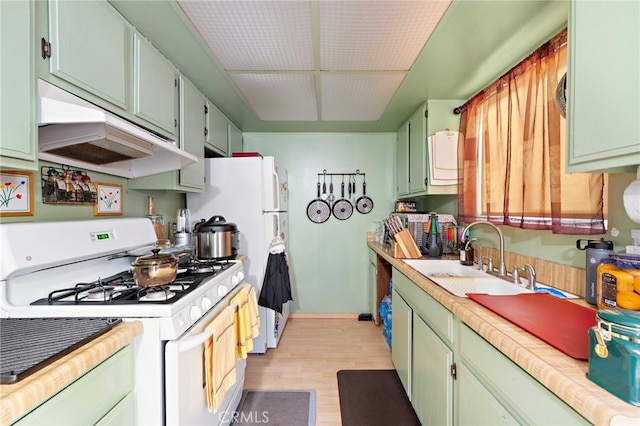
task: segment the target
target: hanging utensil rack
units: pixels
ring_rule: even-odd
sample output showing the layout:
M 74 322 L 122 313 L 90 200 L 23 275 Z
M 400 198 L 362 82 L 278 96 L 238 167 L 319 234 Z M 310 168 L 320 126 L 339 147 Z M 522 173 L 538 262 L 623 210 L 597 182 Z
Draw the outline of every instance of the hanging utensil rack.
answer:
M 338 219 L 345 220 L 352 216 L 353 209 L 362 214 L 368 214 L 373 208 L 373 201 L 366 194 L 366 174 L 358 169 L 353 172 L 328 172 L 325 168 L 322 172 L 317 174 L 317 199 L 312 200 L 307 207 L 307 215 L 310 220 L 315 223 L 323 223 L 330 217 L 331 213 Z M 342 177 L 341 189 L 342 197 L 334 202 L 332 176 Z M 356 195 L 356 177 L 362 176 L 363 180 L 362 185 L 362 195 L 356 200 L 353 198 L 356 208 L 349 200 Z M 328 176 L 330 179 L 330 194 L 326 194 L 326 182 Z M 347 180 L 347 191 L 350 198 L 345 198 L 345 177 Z M 322 192 L 320 191 L 321 185 L 322 181 Z
M 60 168 L 48 166 L 41 166 L 41 176 L 42 198 L 43 203 L 52 204 L 92 205 L 97 203 L 97 190 L 95 185 L 85 171 L 76 169 L 72 170 L 66 165 L 61 165 Z

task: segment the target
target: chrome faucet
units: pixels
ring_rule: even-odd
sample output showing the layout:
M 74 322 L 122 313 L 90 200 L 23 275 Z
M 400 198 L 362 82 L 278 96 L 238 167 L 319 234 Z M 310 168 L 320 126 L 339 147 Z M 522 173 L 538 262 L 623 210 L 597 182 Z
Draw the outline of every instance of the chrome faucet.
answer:
M 514 282 L 514 284 L 519 285 L 520 283 L 520 277 L 519 272 L 522 271 L 527 273 L 527 289 L 536 290 L 536 274 L 535 270 L 531 264 L 526 264 L 522 267 L 514 266 L 513 270 L 512 275 Z
M 499 237 L 499 253 L 500 258 L 499 260 L 498 275 L 503 277 L 506 276 L 506 269 L 504 261 L 504 240 L 503 235 L 500 229 L 492 223 L 488 221 L 480 220 L 467 225 L 462 234 L 464 236 L 470 228 L 476 225 L 482 224 L 487 225 L 493 228 L 497 233 Z

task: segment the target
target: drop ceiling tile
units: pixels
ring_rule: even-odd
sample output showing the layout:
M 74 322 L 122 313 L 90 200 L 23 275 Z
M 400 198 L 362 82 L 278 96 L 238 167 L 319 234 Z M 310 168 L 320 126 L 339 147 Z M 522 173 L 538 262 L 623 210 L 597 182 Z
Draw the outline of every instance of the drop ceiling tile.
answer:
M 382 115 L 391 99 L 406 75 L 406 73 L 396 73 L 392 74 L 358 75 L 345 75 L 325 74 L 321 75 L 321 97 L 322 101 L 321 116 L 322 121 L 377 121 Z
M 376 0 L 364 1 L 319 1 L 320 29 L 320 70 L 409 70 L 416 58 L 449 5 L 450 0 L 416 0 L 412 1 Z
M 301 0 L 289 1 L 240 1 L 222 0 L 210 1 L 182 0 L 178 3 L 225 70 L 314 70 L 311 8 L 310 2 Z
M 235 84 L 261 120 L 266 121 L 314 121 L 318 120 L 315 82 L 313 74 L 258 74 L 243 73 L 239 74 L 232 74 L 231 77 Z

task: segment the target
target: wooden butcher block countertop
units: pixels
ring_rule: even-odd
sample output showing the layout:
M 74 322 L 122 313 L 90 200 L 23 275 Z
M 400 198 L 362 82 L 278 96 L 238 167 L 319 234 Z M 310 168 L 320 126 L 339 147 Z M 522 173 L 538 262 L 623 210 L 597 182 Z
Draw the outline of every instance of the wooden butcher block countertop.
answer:
M 368 241 L 368 246 L 440 303 L 481 336 L 575 410 L 591 423 L 598 425 L 640 425 L 640 409 L 620 399 L 594 383 L 587 378 L 588 362 L 577 360 L 568 356 L 534 336 L 470 299 L 454 296 L 425 277 L 400 259 L 393 258 L 388 246 L 379 244 L 373 241 Z M 575 302 L 588 306 L 582 298 Z
M 0 425 L 6 425 L 16 420 L 83 375 L 129 343 L 144 331 L 141 321 L 134 322 L 121 322 L 107 332 L 81 347 L 31 375 L 16 383 L 0 385 Z

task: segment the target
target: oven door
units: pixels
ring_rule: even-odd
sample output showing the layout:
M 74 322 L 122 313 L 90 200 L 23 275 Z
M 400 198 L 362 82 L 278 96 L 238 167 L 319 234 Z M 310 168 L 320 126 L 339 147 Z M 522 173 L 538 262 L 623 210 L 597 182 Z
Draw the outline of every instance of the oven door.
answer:
M 233 419 L 234 413 L 242 396 L 246 359 L 241 360 L 236 363 L 236 384 L 228 390 L 220 408 L 214 414 L 208 411 L 205 383 L 204 354 L 204 343 L 210 335 L 205 329 L 208 324 L 229 304 L 229 300 L 238 293 L 240 286 L 237 286 L 219 302 L 184 334 L 177 339 L 167 343 L 165 347 L 165 405 L 166 425 L 229 425 Z

